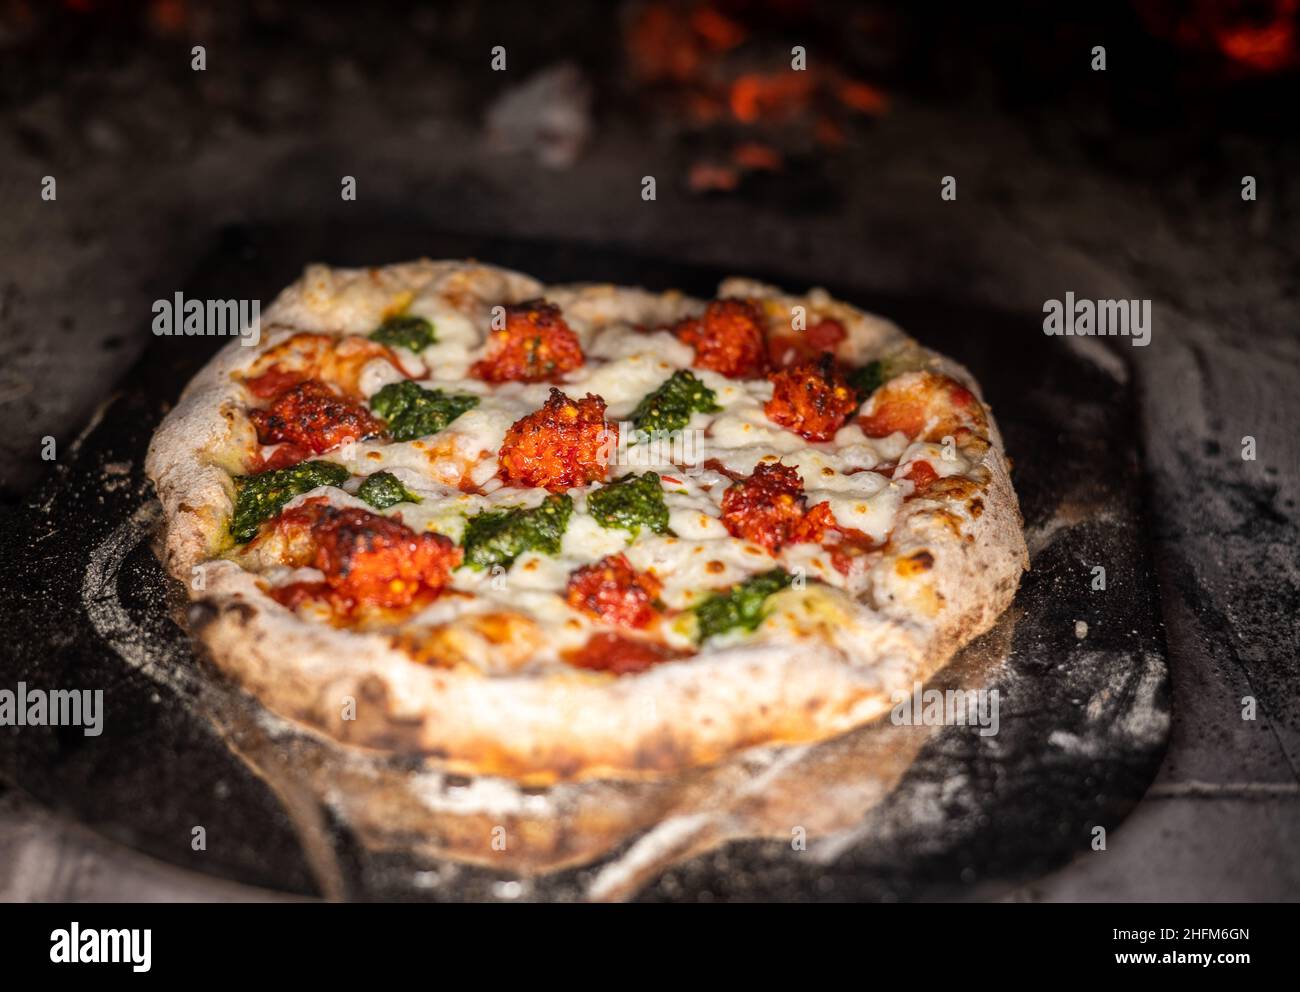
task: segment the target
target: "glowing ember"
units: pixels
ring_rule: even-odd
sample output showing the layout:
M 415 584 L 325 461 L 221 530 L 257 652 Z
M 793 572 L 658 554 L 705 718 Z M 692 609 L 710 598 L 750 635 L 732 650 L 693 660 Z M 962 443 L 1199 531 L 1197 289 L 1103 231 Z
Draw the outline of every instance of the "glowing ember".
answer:
M 1223 29 L 1217 33 L 1216 37 L 1220 50 L 1230 58 L 1263 72 L 1273 72 L 1288 67 L 1296 58 L 1296 24 L 1294 18 L 1296 3 L 1290 2 L 1281 4 L 1272 21 L 1260 27 L 1245 26 Z
M 1137 6 L 1152 31 L 1171 40 L 1181 49 L 1211 51 L 1229 60 L 1236 69 L 1250 73 L 1274 73 L 1300 66 L 1300 0 L 1270 0 L 1266 2 L 1238 2 L 1234 0 L 1201 0 L 1171 12 L 1161 5 L 1146 0 Z
M 749 173 L 783 171 L 789 155 L 774 144 L 794 152 L 812 142 L 830 150 L 845 144 L 847 122 L 855 115 L 877 116 L 888 111 L 888 100 L 882 89 L 848 74 L 836 60 L 832 46 L 818 47 L 818 59 L 809 61 L 805 50 L 796 55 L 794 45 L 802 35 L 771 28 L 791 9 L 791 3 L 692 2 L 688 0 L 653 0 L 636 6 L 627 23 L 626 50 L 633 78 L 671 109 L 678 121 L 694 127 L 726 128 L 732 149 L 729 157 L 718 149 L 690 167 L 687 183 L 694 192 L 734 190 Z

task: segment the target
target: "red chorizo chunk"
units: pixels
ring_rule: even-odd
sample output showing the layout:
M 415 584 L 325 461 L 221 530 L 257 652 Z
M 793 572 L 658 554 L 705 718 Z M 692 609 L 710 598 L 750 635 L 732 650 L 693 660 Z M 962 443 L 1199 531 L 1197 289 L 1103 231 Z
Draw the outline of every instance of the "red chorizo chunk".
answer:
M 914 487 L 913 491 L 914 495 L 920 494 L 939 478 L 938 474 L 928 462 L 919 460 L 912 463 L 904 477 L 912 482 Z
M 340 338 L 331 335 L 302 332 L 294 335 L 262 354 L 243 377 L 244 385 L 259 399 L 271 399 L 296 384 L 313 379 L 330 384 L 349 396 L 360 399 L 359 382 L 361 372 L 370 361 L 380 358 L 388 361 L 400 370 L 401 366 L 390 349 L 374 341 L 351 335 Z
M 837 524 L 829 503 L 821 502 L 809 509 L 794 530 L 790 543 L 822 543 L 828 531 L 837 529 Z
M 805 338 L 809 347 L 819 352 L 832 351 L 848 336 L 846 329 L 840 322 L 831 318 L 823 318 L 816 323 L 808 326 L 805 332 Z
M 250 471 L 257 472 L 266 471 L 291 467 L 309 459 L 313 454 L 309 449 L 293 444 L 279 444 L 268 458 L 261 460 L 256 458 L 250 463 L 255 467 Z
M 266 409 L 253 409 L 249 414 L 262 444 L 286 443 L 296 449 L 317 454 L 330 450 L 349 440 L 356 440 L 381 434 L 384 425 L 359 404 L 339 395 L 318 380 L 308 380 L 283 390 Z
M 271 399 L 306 380 L 305 376 L 299 371 L 288 369 L 280 365 L 274 365 L 266 371 L 255 377 L 245 380 L 245 385 L 253 395 L 260 399 Z
M 767 348 L 763 316 L 755 304 L 748 300 L 724 299 L 710 302 L 701 318 L 689 318 L 678 323 L 674 330 L 677 337 L 695 350 L 694 367 L 712 370 L 733 379 L 757 378 L 767 371 Z
M 834 351 L 841 342 L 847 338 L 847 331 L 840 322 L 826 317 L 809 326 L 803 331 L 769 335 L 767 345 L 769 362 L 774 367 L 780 368 L 815 360 L 825 353 Z
M 631 628 L 644 628 L 654 622 L 660 614 L 655 605 L 662 587 L 658 579 L 647 573 L 638 573 L 623 554 L 615 554 L 572 571 L 567 584 L 566 597 L 569 607 L 593 616 L 610 625 Z
M 881 543 L 862 532 L 854 529 L 835 527 L 840 539 L 827 548 L 834 568 L 842 574 L 847 576 L 862 566 L 865 556 L 881 547 Z
M 828 503 L 822 503 L 806 511 L 802 482 L 797 471 L 791 467 L 773 463 L 759 465 L 748 479 L 735 483 L 723 493 L 721 521 L 733 536 L 756 543 L 774 553 L 787 544 L 808 542 L 821 543 L 826 530 L 836 525 Z
M 542 408 L 516 421 L 508 430 L 499 453 L 500 476 L 509 485 L 525 487 L 544 487 L 553 493 L 607 479 L 609 455 L 618 439 L 617 426 L 604 420 L 605 402 L 601 397 L 590 394 L 575 402 L 558 389 L 552 388 L 548 399 Z
M 819 442 L 830 440 L 859 405 L 856 395 L 839 372 L 835 370 L 832 358 L 827 353 L 822 359 L 779 371 L 768 376 L 774 387 L 773 397 L 765 404 L 765 413 L 773 422 L 799 434 L 810 441 Z
M 471 372 L 477 378 L 494 383 L 513 381 L 533 382 L 552 381 L 565 373 L 583 365 L 585 360 L 578 337 L 564 320 L 559 306 L 540 300 L 505 307 L 505 328 L 491 332 L 488 356 L 474 365 Z
M 603 631 L 595 634 L 578 650 L 565 653 L 564 659 L 574 667 L 607 672 L 614 675 L 632 674 L 643 671 L 653 666 L 689 656 L 689 652 L 678 651 L 661 642 L 641 637 L 629 637 L 616 633 Z
M 980 403 L 968 389 L 951 377 L 928 371 L 905 373 L 890 380 L 874 392 L 863 409 L 858 422 L 864 432 L 871 437 L 884 437 L 899 430 L 910 439 L 938 442 L 965 426 L 981 434 L 987 430 L 987 422 Z
M 273 591 L 277 599 L 292 607 L 306 598 L 323 598 L 341 615 L 368 608 L 405 609 L 419 600 L 431 600 L 449 583 L 452 570 L 462 562 L 462 550 L 442 534 L 414 532 L 399 520 L 356 508 L 338 509 L 322 502 L 305 503 L 281 515 L 276 526 L 287 539 L 288 557 L 300 564 L 311 564 L 324 574 L 324 583 L 319 587 L 298 583 Z
M 409 606 L 420 589 L 439 591 L 449 582 L 451 571 L 461 563 L 462 550 L 445 536 L 428 532 L 417 533 L 397 520 L 355 508 L 340 511 L 315 529 L 318 546 L 314 562 L 336 594 L 362 604 L 393 608 Z

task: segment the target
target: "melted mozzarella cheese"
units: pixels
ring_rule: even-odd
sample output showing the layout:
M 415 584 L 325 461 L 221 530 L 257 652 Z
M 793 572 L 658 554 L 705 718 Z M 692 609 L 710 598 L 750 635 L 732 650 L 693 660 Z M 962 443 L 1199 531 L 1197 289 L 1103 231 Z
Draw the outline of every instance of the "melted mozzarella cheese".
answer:
M 377 358 L 368 362 L 363 366 L 358 378 L 358 385 L 363 395 L 367 398 L 372 396 L 385 386 L 393 383 L 402 381 L 407 377 L 389 361 L 385 358 Z
M 955 444 L 938 444 L 926 442 L 918 442 L 908 446 L 899 459 L 898 467 L 895 473 L 895 478 L 901 478 L 905 476 L 913 463 L 919 461 L 927 462 L 940 478 L 969 474 L 973 467 L 969 460 L 961 453 Z
M 625 550 L 628 560 L 636 569 L 650 572 L 663 583 L 662 600 L 671 607 L 682 609 L 697 603 L 711 590 L 734 584 L 755 573 L 771 569 L 775 564 L 773 558 L 761 547 L 727 536 L 698 540 L 660 536 L 644 537 Z
M 564 388 L 572 396 L 579 398 L 585 393 L 592 393 L 605 399 L 607 406 L 606 415 L 608 419 L 617 421 L 630 415 L 640 401 L 672 375 L 676 368 L 648 349 L 630 353 L 597 366 L 586 365 L 567 376 Z
M 668 332 L 641 332 L 623 323 L 605 328 L 595 336 L 587 353 L 589 359 L 612 361 L 638 354 L 651 355 L 667 363 L 670 375 L 673 369 L 689 367 L 693 357 L 693 350 Z
M 629 442 L 624 432 L 609 477 L 655 470 L 662 476 L 670 530 L 666 535 L 602 527 L 587 511 L 587 497 L 595 486 L 572 490 L 574 508 L 558 554 L 523 553 L 506 569 L 458 569 L 451 587 L 471 596 L 442 596 L 412 621 L 443 624 L 462 615 L 495 610 L 523 612 L 545 633 L 545 657 L 584 641 L 596 622 L 567 608 L 563 595 L 573 569 L 622 552 L 636 569 L 652 573 L 663 584 L 661 599 L 670 609 L 690 609 L 709 594 L 780 565 L 798 576 L 855 592 L 873 580 L 882 599 L 894 594 L 887 581 L 859 567 L 849 579 L 835 567 L 832 552 L 816 544 L 787 545 L 776 555 L 731 535 L 721 521 L 721 503 L 732 476 L 702 467 L 715 458 L 731 473 L 750 476 L 758 464 L 778 460 L 799 472 L 808 508 L 826 502 L 840 527 L 860 531 L 875 542 L 885 543 L 912 484 L 902 479 L 914 461 L 926 460 L 940 477 L 968 473 L 973 467 L 954 447 L 911 442 L 901 433 L 869 439 L 855 422 L 840 428 L 832 443 L 812 443 L 767 419 L 764 408 L 774 389 L 766 379 L 738 381 L 691 366 L 695 351 L 662 328 L 700 307 L 674 294 L 642 294 L 638 327 L 629 322 L 626 293 L 594 287 L 557 288 L 550 295 L 583 343 L 586 364 L 566 375 L 559 387 L 576 400 L 590 392 L 605 399 L 608 419 L 619 423 L 678 369 L 690 369 L 715 395 L 719 411 L 693 414 L 676 450 Z M 481 402 L 434 436 L 398 443 L 363 442 L 323 455 L 354 473 L 347 487 L 354 493 L 362 476 L 391 470 L 422 502 L 400 504 L 382 511 L 418 531 L 434 531 L 460 542 L 470 516 L 492 509 L 536 506 L 548 495 L 544 490 L 507 488 L 497 477 L 499 449 L 511 425 L 546 402 L 551 383 L 485 383 L 468 377 L 472 363 L 486 354 L 492 306 L 538 295 L 541 288 L 519 276 L 500 277 L 493 293 L 465 290 L 462 270 L 433 264 L 415 290 L 363 271 L 310 270 L 288 312 L 307 327 L 368 334 L 393 308 L 431 320 L 437 340 L 416 357 L 398 354 L 406 371 L 430 388 L 473 393 Z M 386 360 L 376 359 L 363 366 L 358 383 L 365 397 L 405 377 Z M 851 327 L 854 342 L 866 336 L 884 341 L 893 326 L 857 325 L 868 319 L 847 312 L 835 316 Z M 337 505 L 365 506 L 349 494 L 326 486 L 295 501 L 323 495 Z M 288 581 L 289 569 L 266 572 L 271 582 Z M 680 632 L 667 632 L 670 642 L 684 644 Z M 467 479 L 478 491 L 461 491 Z
M 859 474 L 879 480 L 880 489 L 868 496 L 816 491 L 808 493 L 808 502 L 811 507 L 822 500 L 823 494 L 837 523 L 843 527 L 863 532 L 877 542 L 884 542 L 892 529 L 894 520 L 905 496 L 903 484 L 886 480 L 875 473 L 868 472 Z

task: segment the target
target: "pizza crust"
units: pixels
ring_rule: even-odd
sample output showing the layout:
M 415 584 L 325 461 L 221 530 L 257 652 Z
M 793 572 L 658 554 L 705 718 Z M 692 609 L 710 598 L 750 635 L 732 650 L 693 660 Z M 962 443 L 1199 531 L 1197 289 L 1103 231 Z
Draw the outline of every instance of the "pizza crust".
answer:
M 857 599 L 816 586 L 778 593 L 764 628 L 779 629 L 786 643 L 731 646 L 621 677 L 583 671 L 489 676 L 464 666 L 438 669 L 413 662 L 387 634 L 340 629 L 302 619 L 265 595 L 253 574 L 217 554 L 232 505 L 236 455 L 254 442 L 235 375 L 266 350 L 299 331 L 364 333 L 375 326 L 375 300 L 399 293 L 444 292 L 487 305 L 545 295 L 566 310 L 606 316 L 634 313 L 663 324 L 702 306 L 684 296 L 605 286 L 545 287 L 526 276 L 472 263 L 418 262 L 375 270 L 311 270 L 265 311 L 260 347 L 247 349 L 232 341 L 190 384 L 155 436 L 145 464 L 164 509 L 163 559 L 168 571 L 189 589 L 191 629 L 217 667 L 270 708 L 344 744 L 426 756 L 457 772 L 505 776 L 532 785 L 592 777 L 647 778 L 715 761 L 745 747 L 817 740 L 835 736 L 885 713 L 915 682 L 928 680 L 960 647 L 986 630 L 1009 605 L 1028 562 L 1019 512 L 997 426 L 989 415 L 989 447 L 975 473 L 984 478 L 959 492 L 965 511 L 954 515 L 944 503 L 920 498 L 905 504 L 869 586 Z M 979 397 L 978 386 L 963 368 L 916 345 L 891 324 L 824 297 L 789 297 L 749 280 L 728 280 L 719 295 L 761 297 L 781 303 L 811 299 L 819 309 L 855 322 L 854 344 L 870 355 L 907 352 L 966 385 Z

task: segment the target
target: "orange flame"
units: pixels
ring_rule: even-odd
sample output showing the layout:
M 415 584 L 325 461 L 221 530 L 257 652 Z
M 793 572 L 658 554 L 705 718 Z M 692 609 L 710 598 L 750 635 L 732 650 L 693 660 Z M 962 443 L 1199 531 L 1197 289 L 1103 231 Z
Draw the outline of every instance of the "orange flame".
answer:
M 1293 0 L 1280 0 L 1274 8 L 1272 20 L 1260 26 L 1242 25 L 1220 28 L 1215 34 L 1216 43 L 1224 55 L 1251 68 L 1264 72 L 1274 72 L 1286 67 L 1296 59 L 1297 37 L 1295 16 L 1297 3 Z

